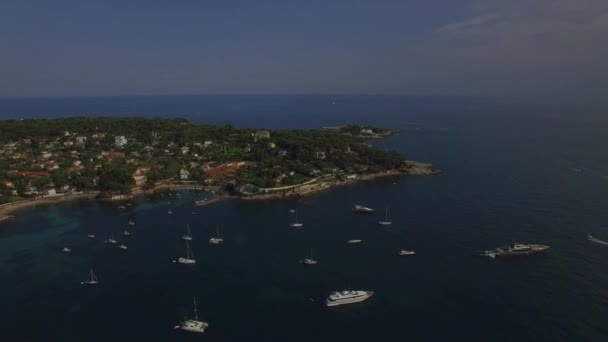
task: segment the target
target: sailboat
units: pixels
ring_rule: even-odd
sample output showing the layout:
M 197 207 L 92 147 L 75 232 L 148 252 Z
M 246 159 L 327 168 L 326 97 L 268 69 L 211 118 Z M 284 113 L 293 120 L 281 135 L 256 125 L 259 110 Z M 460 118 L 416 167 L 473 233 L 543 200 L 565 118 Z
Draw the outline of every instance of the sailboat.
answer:
M 185 258 L 183 257 L 178 258 L 177 263 L 186 264 L 195 264 L 196 261 L 195 260 L 189 245 L 187 240 L 186 242 L 186 247 L 187 255 Z
M 98 280 L 92 268 L 91 267 L 90 272 L 91 279 L 87 281 L 81 282 L 81 285 L 96 285 L 98 284 Z
M 187 229 L 185 230 L 187 230 L 186 234 L 182 236 L 183 241 L 184 240 L 191 241 L 192 239 L 192 233 L 191 233 L 189 225 L 187 225 Z
M 389 209 L 387 207 L 386 212 L 386 216 L 385 220 L 381 221 L 380 221 L 377 223 L 384 226 L 388 226 L 392 224 L 392 221 L 390 215 Z
M 95 235 L 93 234 L 88 234 L 88 237 L 91 238 L 95 238 Z
M 314 259 L 313 258 L 312 248 L 311 247 L 310 254 L 310 258 L 305 258 L 303 262 L 308 265 L 313 265 L 318 263 L 318 261 Z
M 194 306 L 194 319 L 188 319 L 184 321 L 179 323 L 179 325 L 174 326 L 175 329 L 179 329 L 191 332 L 204 333 L 205 329 L 208 327 L 208 323 L 204 322 L 198 320 L 198 317 L 195 297 L 193 298 Z
M 303 223 L 300 223 L 298 219 L 298 211 L 296 208 L 295 213 L 296 219 L 295 223 L 293 223 L 289 226 L 294 227 L 302 227 L 303 225 Z
M 116 244 L 117 242 L 114 238 L 113 232 L 112 234 L 111 232 L 111 237 L 106 241 L 112 244 Z
M 216 237 L 214 237 L 210 238 L 209 243 L 214 244 L 219 244 L 224 241 L 223 240 L 220 236 L 219 231 L 219 226 L 220 225 L 216 226 Z

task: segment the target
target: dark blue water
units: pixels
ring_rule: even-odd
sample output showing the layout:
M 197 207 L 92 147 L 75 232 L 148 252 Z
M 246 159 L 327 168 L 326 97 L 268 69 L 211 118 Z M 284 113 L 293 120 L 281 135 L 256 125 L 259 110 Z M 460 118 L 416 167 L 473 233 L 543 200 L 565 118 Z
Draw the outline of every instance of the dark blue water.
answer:
M 4 309 L 0 314 L 0 325 L 7 340 L 188 340 L 190 336 L 173 331 L 172 326 L 191 310 L 191 296 L 197 295 L 200 316 L 211 324 L 204 338 L 211 341 L 275 340 L 466 340 L 605 340 L 608 336 L 605 318 L 608 314 L 608 248 L 585 241 L 587 232 L 608 239 L 608 160 L 603 149 L 608 145 L 608 120 L 592 112 L 510 100 L 373 97 L 268 97 L 217 97 L 0 100 L 0 115 L 14 117 L 85 115 L 184 116 L 194 121 L 257 127 L 313 127 L 351 122 L 375 124 L 405 129 L 402 134 L 376 143 L 384 147 L 401 151 L 413 159 L 432 162 L 444 171 L 441 176 L 386 179 L 332 190 L 296 201 L 243 202 L 228 201 L 197 209 L 197 215 L 191 215 L 193 200 L 204 195 L 194 192 L 141 198 L 125 210 L 93 201 L 35 208 L 20 212 L 16 221 L 0 227 L 0 293 Z M 474 250 L 496 247 L 509 238 L 553 245 L 548 254 L 519 260 L 491 260 L 473 256 Z M 330 291 L 345 288 L 373 289 L 377 294 L 365 303 L 328 310 L 321 303 Z M 390 229 L 375 225 L 380 216 L 355 216 L 349 210 L 357 202 L 378 208 L 391 207 L 394 224 Z M 189 269 L 170 262 L 185 253 L 181 237 L 188 222 L 192 227 L 197 265 Z M 119 233 L 131 218 L 137 222 L 126 242 L 130 249 L 122 253 L 101 242 L 110 232 Z M 79 283 L 92 265 L 102 283 L 96 288 L 82 288 Z M 206 243 L 218 223 L 226 242 L 217 248 Z M 298 207 L 304 228 L 292 230 L 289 209 Z M 310 268 L 299 263 L 313 247 L 320 264 Z M 417 250 L 414 258 L 399 258 L 396 254 L 401 248 Z M 361 238 L 361 245 L 346 245 L 346 239 Z M 66 245 L 73 247 L 71 255 L 59 252 Z M 85 236 L 93 231 L 99 237 L 93 241 Z

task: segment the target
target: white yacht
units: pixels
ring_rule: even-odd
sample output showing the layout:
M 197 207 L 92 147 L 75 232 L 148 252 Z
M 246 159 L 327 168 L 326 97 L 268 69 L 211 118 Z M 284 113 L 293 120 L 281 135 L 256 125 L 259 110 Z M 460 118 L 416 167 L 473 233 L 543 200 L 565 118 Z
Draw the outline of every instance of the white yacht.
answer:
M 186 234 L 182 236 L 183 241 L 184 240 L 191 241 L 193 240 L 191 231 L 189 225 L 187 225 L 186 230 Z
M 117 242 L 114 238 L 113 232 L 112 234 L 111 232 L 111 237 L 106 241 L 112 244 L 116 244 Z
M 128 231 L 126 230 L 125 230 L 124 232 L 123 230 L 123 235 L 128 236 L 132 234 Z
M 64 247 L 62 250 L 62 252 L 67 252 L 65 253 L 70 252 L 71 252 L 71 249 L 67 247 Z
M 182 264 L 195 264 L 196 261 L 195 261 L 194 257 L 187 240 L 186 241 L 186 246 L 187 256 L 185 257 L 179 257 L 177 261 L 173 261 Z
M 358 239 L 350 239 L 352 240 L 348 240 L 347 243 L 350 244 L 356 244 L 362 242 L 362 240 Z
M 310 254 L 310 258 L 307 258 L 303 260 L 303 263 L 309 265 L 313 265 L 318 263 L 318 261 L 314 259 L 313 258 L 312 249 L 311 247 Z
M 170 210 L 169 209 L 168 214 L 172 214 L 172 211 Z
M 122 205 L 117 208 L 121 209 L 126 209 L 126 207 Z
M 299 222 L 298 217 L 298 211 L 296 208 L 295 212 L 296 220 L 294 223 L 290 224 L 291 227 L 296 227 L 296 228 L 304 226 L 303 225 L 303 223 Z
M 325 302 L 326 306 L 330 307 L 331 306 L 335 306 L 360 302 L 366 300 L 372 296 L 375 293 L 371 291 L 354 291 L 346 291 L 334 292 L 329 295 Z
M 295 213 L 295 210 L 294 209 L 290 209 L 289 212 L 291 213 Z
M 128 249 L 126 245 L 122 244 L 117 247 L 122 250 L 126 250 Z
M 399 251 L 399 255 L 402 256 L 404 256 L 415 255 L 415 251 L 404 250 L 400 250 L 402 251 Z
M 129 220 L 128 225 L 135 225 L 135 222 L 134 221 L 130 221 Z
M 223 240 L 220 235 L 219 230 L 219 226 L 216 226 L 216 236 L 210 238 L 209 243 L 214 244 L 219 244 L 223 242 Z
M 195 297 L 194 300 L 194 319 L 188 319 L 184 321 L 179 323 L 179 325 L 174 326 L 175 329 L 179 329 L 191 332 L 204 333 L 205 329 L 208 327 L 208 323 L 204 322 L 198 320 L 198 317 Z
M 90 272 L 91 279 L 87 281 L 81 282 L 81 285 L 94 285 L 98 284 L 98 280 L 92 268 L 91 267 Z
M 91 238 L 95 238 L 95 235 L 93 234 L 88 234 L 88 237 Z
M 388 226 L 392 225 L 392 221 L 390 216 L 390 212 L 388 208 L 386 210 L 386 215 L 385 220 L 383 220 L 378 222 L 379 225 Z

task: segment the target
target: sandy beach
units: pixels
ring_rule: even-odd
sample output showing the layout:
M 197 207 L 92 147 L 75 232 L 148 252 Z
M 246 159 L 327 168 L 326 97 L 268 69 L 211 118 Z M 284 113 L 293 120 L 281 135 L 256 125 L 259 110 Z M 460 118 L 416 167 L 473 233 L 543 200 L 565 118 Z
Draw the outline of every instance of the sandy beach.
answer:
M 96 191 L 95 192 L 91 192 L 69 195 L 63 195 L 31 199 L 5 204 L 0 207 L 0 223 L 8 221 L 14 218 L 13 214 L 22 209 L 43 205 L 58 204 L 81 199 L 93 199 L 100 193 Z

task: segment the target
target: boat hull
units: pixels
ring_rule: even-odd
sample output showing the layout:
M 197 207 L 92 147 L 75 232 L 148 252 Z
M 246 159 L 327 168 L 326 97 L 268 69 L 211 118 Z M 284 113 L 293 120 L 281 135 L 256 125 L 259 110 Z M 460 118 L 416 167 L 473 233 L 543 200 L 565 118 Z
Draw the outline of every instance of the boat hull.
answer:
M 361 296 L 350 298 L 342 299 L 338 301 L 333 301 L 328 298 L 327 300 L 326 298 L 325 304 L 327 307 L 331 307 L 343 305 L 352 304 L 362 302 L 372 297 L 374 293 L 370 291 L 368 291 L 365 296 Z

